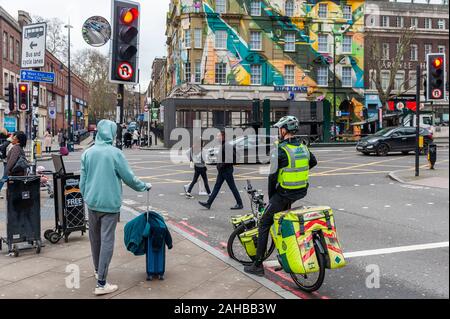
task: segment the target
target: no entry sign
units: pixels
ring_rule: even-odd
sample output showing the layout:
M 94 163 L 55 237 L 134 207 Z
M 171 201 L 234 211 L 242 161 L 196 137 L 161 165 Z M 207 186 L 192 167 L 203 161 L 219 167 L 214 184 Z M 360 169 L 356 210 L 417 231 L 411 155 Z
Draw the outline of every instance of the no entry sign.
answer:
M 117 72 L 118 72 L 118 76 L 123 80 L 126 81 L 130 80 L 133 76 L 134 72 L 133 67 L 128 63 L 124 62 L 119 64 Z

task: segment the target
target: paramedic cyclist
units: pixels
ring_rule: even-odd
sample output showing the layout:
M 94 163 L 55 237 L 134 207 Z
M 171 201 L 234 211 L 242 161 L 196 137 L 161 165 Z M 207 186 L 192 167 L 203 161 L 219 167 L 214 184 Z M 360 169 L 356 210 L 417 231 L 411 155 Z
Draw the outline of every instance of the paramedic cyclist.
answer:
M 309 170 L 313 168 L 317 165 L 317 161 L 315 157 L 308 149 L 295 135 L 299 128 L 299 122 L 297 118 L 293 116 L 288 116 L 281 119 L 274 127 L 278 128 L 280 140 L 276 151 L 272 154 L 271 165 L 271 169 L 269 177 L 269 197 L 270 201 L 260 222 L 259 229 L 259 235 L 257 249 L 257 255 L 254 264 L 245 268 L 245 272 L 259 276 L 264 276 L 263 258 L 266 253 L 270 229 L 274 222 L 274 215 L 288 209 L 297 201 L 306 197 L 309 185 Z

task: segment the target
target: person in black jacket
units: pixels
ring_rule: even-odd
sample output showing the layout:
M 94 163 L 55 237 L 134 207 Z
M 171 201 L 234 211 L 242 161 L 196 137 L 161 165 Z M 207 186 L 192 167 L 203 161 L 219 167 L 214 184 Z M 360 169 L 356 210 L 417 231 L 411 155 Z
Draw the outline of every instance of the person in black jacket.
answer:
M 307 177 L 301 173 L 295 172 L 291 174 L 300 174 L 296 186 L 290 187 L 285 184 L 283 188 L 283 175 L 286 169 L 292 169 L 292 163 L 301 172 L 306 172 L 318 165 L 316 157 L 302 143 L 300 139 L 296 138 L 294 134 L 299 130 L 299 123 L 298 119 L 292 116 L 288 116 L 281 119 L 275 126 L 279 129 L 280 139 L 276 152 L 272 154 L 270 175 L 268 179 L 269 203 L 260 222 L 257 249 L 257 254 L 254 265 L 245 267 L 245 272 L 259 276 L 264 276 L 264 272 L 263 261 L 266 254 L 268 241 L 270 230 L 274 222 L 274 218 L 275 214 L 288 210 L 297 201 L 307 196 L 309 185 L 309 181 Z M 292 154 L 288 154 L 289 149 L 295 150 Z
M 243 210 L 243 202 L 236 185 L 233 174 L 234 174 L 234 165 L 236 158 L 236 149 L 230 144 L 226 142 L 225 137 L 225 133 L 224 131 L 218 134 L 218 139 L 221 143 L 221 145 L 218 156 L 218 161 L 217 165 L 218 175 L 214 189 L 212 193 L 207 202 L 199 202 L 199 204 L 207 209 L 210 209 L 212 205 L 220 191 L 224 183 L 226 181 L 228 185 L 234 196 L 237 203 L 236 206 L 232 207 L 231 210 Z

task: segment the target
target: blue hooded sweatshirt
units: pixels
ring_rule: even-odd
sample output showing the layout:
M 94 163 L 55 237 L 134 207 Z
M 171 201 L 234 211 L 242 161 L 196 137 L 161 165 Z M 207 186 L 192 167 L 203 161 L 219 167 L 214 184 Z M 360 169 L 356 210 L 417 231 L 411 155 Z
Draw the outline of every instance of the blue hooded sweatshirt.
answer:
M 132 172 L 122 151 L 113 146 L 113 142 L 116 138 L 117 130 L 117 126 L 113 121 L 103 120 L 98 125 L 98 132 L 96 137 L 95 146 L 89 149 L 82 155 L 81 164 L 81 177 L 80 186 L 81 192 L 87 205 L 90 210 L 103 213 L 119 213 L 122 205 L 122 181 L 131 188 L 139 192 L 145 192 L 147 188 L 146 184 L 138 179 Z

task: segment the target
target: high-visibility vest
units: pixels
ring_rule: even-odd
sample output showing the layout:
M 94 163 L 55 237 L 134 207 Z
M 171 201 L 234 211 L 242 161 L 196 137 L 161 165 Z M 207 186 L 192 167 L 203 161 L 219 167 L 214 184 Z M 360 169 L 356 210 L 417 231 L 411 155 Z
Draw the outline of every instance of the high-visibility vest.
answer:
M 288 144 L 280 147 L 280 148 L 285 151 L 288 156 L 288 166 L 283 168 L 279 169 L 278 180 L 278 184 L 284 189 L 290 190 L 294 190 L 303 189 L 307 187 L 309 183 L 309 171 L 310 153 L 307 147 L 304 145 L 297 146 Z

